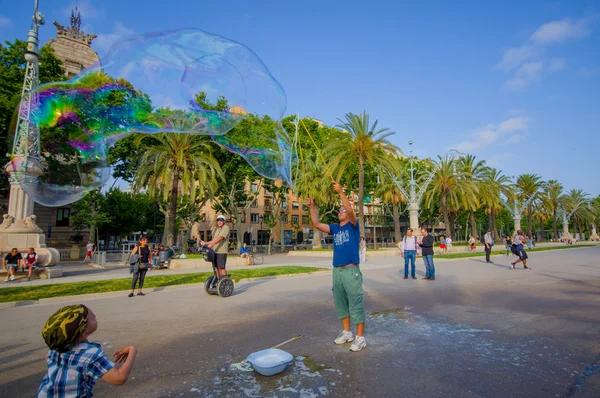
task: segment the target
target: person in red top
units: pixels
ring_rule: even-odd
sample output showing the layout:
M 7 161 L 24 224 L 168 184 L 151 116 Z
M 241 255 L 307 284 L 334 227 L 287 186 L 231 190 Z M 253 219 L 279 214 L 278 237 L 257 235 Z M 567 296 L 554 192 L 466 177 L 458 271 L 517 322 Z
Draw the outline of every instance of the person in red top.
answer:
M 37 267 L 38 261 L 38 256 L 34 248 L 29 248 L 26 255 L 25 256 L 23 264 L 23 269 L 28 269 L 28 272 L 27 281 L 31 281 L 31 276 L 33 269 Z

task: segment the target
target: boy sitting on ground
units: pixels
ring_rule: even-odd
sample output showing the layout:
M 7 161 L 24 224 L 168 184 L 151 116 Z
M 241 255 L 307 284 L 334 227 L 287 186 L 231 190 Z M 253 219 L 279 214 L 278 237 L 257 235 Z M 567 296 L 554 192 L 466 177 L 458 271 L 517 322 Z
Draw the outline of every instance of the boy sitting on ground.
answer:
M 123 385 L 128 378 L 134 363 L 137 352 L 136 346 L 129 346 L 117 351 L 114 355 L 116 363 L 123 363 L 118 369 L 103 351 L 100 344 L 88 342 L 87 337 L 97 330 L 98 324 L 95 314 L 84 305 L 72 305 L 61 308 L 48 319 L 42 331 L 42 335 L 50 350 L 46 357 L 48 368 L 47 373 L 43 379 L 38 390 L 37 397 L 84 397 L 93 396 L 93 388 L 98 377 L 112 385 Z

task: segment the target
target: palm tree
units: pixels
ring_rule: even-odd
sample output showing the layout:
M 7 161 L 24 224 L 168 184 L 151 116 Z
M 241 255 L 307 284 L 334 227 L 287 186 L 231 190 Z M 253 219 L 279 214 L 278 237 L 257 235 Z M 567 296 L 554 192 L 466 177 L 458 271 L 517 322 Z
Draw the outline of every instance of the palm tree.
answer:
M 521 200 L 530 200 L 527 207 L 527 214 L 528 236 L 532 236 L 532 219 L 534 206 L 542 197 L 542 189 L 544 185 L 544 181 L 541 180 L 541 177 L 535 174 L 524 174 L 518 177 L 516 185 L 518 190 L 518 195 Z
M 542 201 L 546 209 L 552 214 L 553 222 L 553 226 L 554 238 L 558 239 L 560 235 L 559 234 L 557 224 L 557 212 L 559 208 L 563 205 L 563 186 L 559 181 L 555 180 L 548 180 L 544 185 L 544 189 Z
M 337 171 L 338 181 L 342 175 L 354 162 L 358 162 L 358 176 L 359 181 L 358 192 L 360 233 L 364 237 L 364 210 L 363 206 L 365 178 L 365 166 L 368 165 L 374 168 L 379 165 L 390 168 L 392 167 L 387 154 L 396 155 L 399 150 L 386 139 L 394 133 L 387 128 L 377 129 L 378 120 L 370 125 L 369 116 L 365 111 L 360 115 L 349 113 L 345 115 L 345 121 L 340 120 L 341 124 L 336 127 L 348 132 L 348 139 L 331 141 L 326 149 L 331 156 L 331 168 Z
M 457 160 L 451 156 L 443 158 L 439 155 L 439 161 L 436 165 L 436 169 L 434 177 L 428 187 L 426 194 L 426 206 L 431 207 L 434 202 L 439 199 L 446 229 L 446 234 L 453 234 L 449 213 L 449 209 L 468 208 L 469 206 L 468 200 L 474 196 L 478 191 L 478 187 L 470 178 L 466 178 L 465 172 L 457 167 Z
M 509 192 L 511 180 L 508 176 L 502 174 L 502 171 L 492 168 L 488 168 L 483 178 L 482 202 L 489 221 L 489 227 L 493 232 L 496 239 L 499 238 L 498 231 L 496 224 L 496 215 L 502 210 L 501 193 L 508 197 L 510 194 Z
M 166 209 L 161 209 L 166 216 L 164 241 L 166 245 L 173 245 L 175 234 L 175 221 L 179 195 L 183 194 L 189 197 L 191 202 L 195 202 L 196 198 L 204 193 L 204 189 L 207 184 L 222 176 L 221 168 L 213 156 L 212 152 L 214 145 L 208 137 L 179 133 L 165 133 L 150 136 L 141 134 L 134 143 L 144 152 L 140 160 L 138 170 L 134 184 L 136 190 L 146 188 L 151 197 L 161 200 L 168 205 Z
M 464 173 L 464 178 L 468 179 L 478 186 L 479 195 L 474 195 L 472 191 L 467 193 L 470 197 L 465 198 L 468 204 L 466 209 L 469 214 L 469 218 L 471 226 L 471 236 L 477 236 L 475 213 L 479 207 L 480 201 L 487 193 L 487 189 L 486 179 L 489 169 L 485 164 L 485 160 L 476 161 L 474 155 L 466 155 L 459 158 L 457 167 Z
M 572 213 L 571 220 L 573 220 L 573 226 L 575 231 L 578 232 L 581 238 L 583 231 L 582 227 L 591 224 L 594 220 L 594 213 L 588 205 L 590 199 L 589 194 L 580 189 L 571 189 L 564 197 L 564 206 L 567 213 Z
M 336 212 L 335 202 L 340 198 L 331 188 L 331 182 L 328 177 L 323 171 L 322 167 L 323 163 L 315 152 L 304 152 L 297 166 L 300 170 L 301 176 L 295 181 L 294 194 L 299 198 L 312 198 L 319 207 L 320 218 L 328 215 L 323 211 Z M 313 248 L 321 248 L 321 233 L 318 229 L 314 228 L 313 233 Z

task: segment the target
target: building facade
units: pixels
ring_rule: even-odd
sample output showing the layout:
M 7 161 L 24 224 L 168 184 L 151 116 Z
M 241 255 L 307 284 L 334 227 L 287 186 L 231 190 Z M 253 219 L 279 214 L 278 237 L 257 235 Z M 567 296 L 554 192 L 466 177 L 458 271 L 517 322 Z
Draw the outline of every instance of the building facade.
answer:
M 81 15 L 77 8 L 71 12 L 70 26 L 66 27 L 55 21 L 53 22 L 56 28 L 56 38 L 51 39 L 45 44 L 53 49 L 56 56 L 62 61 L 68 77 L 70 78 L 80 73 L 82 70 L 91 66 L 99 61 L 99 56 L 91 47 L 92 42 L 97 36 L 94 34 L 87 34 L 81 30 Z
M 307 209 L 299 199 L 290 190 L 277 209 L 274 204 L 278 201 L 273 194 L 256 182 L 246 185 L 247 192 L 257 197 L 242 213 L 239 231 L 236 220 L 228 220 L 231 230 L 230 241 L 236 243 L 239 234 L 241 234 L 241 241 L 250 245 L 255 244 L 267 245 L 270 239 L 273 243 L 281 244 L 281 225 L 278 221 L 272 234 L 264 219 L 278 214 L 285 220 L 283 227 L 283 243 L 287 245 L 305 242 L 313 238 L 314 232 L 312 223 Z M 394 240 L 393 220 L 385 211 L 385 206 L 380 199 L 369 196 L 363 206 L 365 217 L 365 237 L 371 242 L 386 242 L 392 244 Z M 215 227 L 217 214 L 213 208 L 213 202 L 208 201 L 200 211 L 199 222 L 195 223 L 191 233 L 192 238 L 198 238 L 205 241 L 212 240 L 212 231 Z M 406 221 L 400 224 L 404 229 L 409 225 Z M 354 195 L 354 204 L 358 203 L 358 196 Z M 355 211 L 358 215 L 358 209 L 356 204 Z

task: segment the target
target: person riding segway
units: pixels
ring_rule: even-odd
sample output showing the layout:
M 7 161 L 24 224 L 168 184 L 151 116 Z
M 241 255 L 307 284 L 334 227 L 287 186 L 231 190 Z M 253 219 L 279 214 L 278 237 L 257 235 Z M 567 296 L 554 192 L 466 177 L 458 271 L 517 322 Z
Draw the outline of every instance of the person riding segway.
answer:
M 208 294 L 219 295 L 223 297 L 229 297 L 233 292 L 234 288 L 234 284 L 227 273 L 226 266 L 228 247 L 228 243 L 230 230 L 226 223 L 226 218 L 222 214 L 216 217 L 217 227 L 212 233 L 213 239 L 208 242 L 200 241 L 201 247 L 201 251 L 205 260 L 212 263 L 214 275 L 209 277 L 205 283 L 205 289 Z

